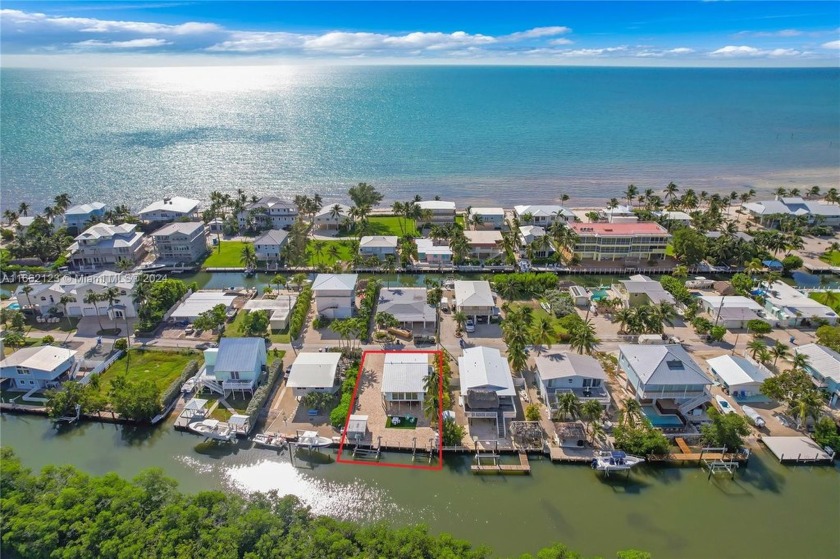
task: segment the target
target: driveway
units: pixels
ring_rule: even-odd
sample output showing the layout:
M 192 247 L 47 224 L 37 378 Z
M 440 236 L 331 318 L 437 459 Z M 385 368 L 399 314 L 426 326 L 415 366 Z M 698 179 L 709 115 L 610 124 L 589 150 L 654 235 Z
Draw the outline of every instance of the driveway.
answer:
M 95 317 L 82 317 L 79 321 L 76 332 L 74 337 L 79 338 L 93 338 L 97 337 L 97 333 L 101 328 L 106 330 L 115 328 L 120 330 L 120 336 L 103 336 L 103 338 L 112 339 L 124 336 L 125 322 L 122 318 L 115 321 L 102 316 L 100 328 L 100 321 Z M 133 330 L 136 323 L 136 319 L 128 319 L 129 327 Z

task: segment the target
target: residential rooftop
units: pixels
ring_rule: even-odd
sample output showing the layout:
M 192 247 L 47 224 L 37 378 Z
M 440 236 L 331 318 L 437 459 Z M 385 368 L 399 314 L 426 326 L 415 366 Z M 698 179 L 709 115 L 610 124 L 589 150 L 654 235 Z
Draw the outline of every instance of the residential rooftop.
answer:
M 655 235 L 659 236 L 668 234 L 667 230 L 657 223 L 651 222 L 634 222 L 630 223 L 573 223 L 568 226 L 580 236 L 590 235 L 607 236 Z

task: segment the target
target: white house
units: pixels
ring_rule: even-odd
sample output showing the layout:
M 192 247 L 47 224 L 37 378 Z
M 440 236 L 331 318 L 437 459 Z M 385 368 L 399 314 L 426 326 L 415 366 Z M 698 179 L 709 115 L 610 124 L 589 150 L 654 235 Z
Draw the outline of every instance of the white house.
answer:
M 71 230 L 72 234 L 76 234 L 85 229 L 88 223 L 93 219 L 102 219 L 107 208 L 106 204 L 99 202 L 90 202 L 92 203 L 75 205 L 67 209 L 64 214 L 64 226 Z
M 609 408 L 610 402 L 610 395 L 606 388 L 607 375 L 598 360 L 590 356 L 569 352 L 552 352 L 535 355 L 534 359 L 536 366 L 536 379 L 545 401 L 552 412 L 556 410 L 557 399 L 563 394 L 572 393 L 581 401 L 596 400 L 605 408 Z
M 498 437 L 505 437 L 507 432 L 507 421 L 516 417 L 516 392 L 508 363 L 498 349 L 481 346 L 464 349 L 462 356 L 458 358 L 460 381 L 460 404 L 464 409 L 468 422 L 492 420 L 496 427 Z
M 116 267 L 120 261 L 125 260 L 136 264 L 144 257 L 147 251 L 145 246 L 142 232 L 138 230 L 136 224 L 113 225 L 100 223 L 90 227 L 76 237 L 69 248 L 71 265 L 74 269 L 82 271 L 94 271 L 99 269 Z
M 780 322 L 782 326 L 791 327 L 799 326 L 806 322 L 821 319 L 832 325 L 837 324 L 838 316 L 831 308 L 816 301 L 784 282 L 776 281 L 767 290 L 764 296 L 765 300 L 765 309 L 768 314 Z
M 277 263 L 281 258 L 282 250 L 287 241 L 288 232 L 281 229 L 272 229 L 259 236 L 254 242 L 254 249 L 258 261 L 270 263 Z
M 807 216 L 808 222 L 813 223 L 819 220 L 822 224 L 840 228 L 840 206 L 812 200 L 805 200 L 800 197 L 778 197 L 772 200 L 750 202 L 742 204 L 742 208 L 746 210 L 753 219 L 765 226 L 775 228 L 779 226 L 782 217 Z
M 472 207 L 469 212 L 468 219 L 468 224 L 471 228 L 478 229 L 490 229 L 501 230 L 505 224 L 505 210 L 500 207 Z M 481 223 L 475 224 L 476 216 Z
M 341 357 L 341 352 L 300 352 L 292 365 L 289 377 L 287 381 L 287 387 L 292 388 L 294 397 L 300 398 L 311 392 L 335 393 L 340 386 L 336 381 L 338 368 Z
M 273 196 L 265 196 L 257 201 L 246 205 L 244 209 L 237 214 L 237 219 L 241 228 L 251 225 L 261 229 L 265 228 L 276 229 L 288 229 L 293 225 L 298 216 L 298 209 L 292 202 Z
M 424 211 L 429 211 L 431 215 L 428 219 L 421 220 L 425 223 L 442 225 L 454 223 L 456 215 L 456 202 L 435 200 L 417 202 L 417 206 Z
M 386 404 L 401 403 L 415 403 L 420 404 L 424 401 L 425 393 L 425 379 L 430 375 L 430 353 L 396 352 L 390 352 L 385 354 L 381 391 Z
M 311 287 L 315 297 L 317 313 L 331 319 L 351 318 L 355 305 L 355 289 L 358 278 L 358 274 L 318 274 Z
M 681 225 L 687 227 L 691 225 L 691 216 L 685 212 L 679 211 L 665 211 L 654 212 L 655 215 L 663 220 L 666 225 Z
M 550 240 L 547 236 L 545 228 L 538 225 L 524 225 L 519 227 L 519 236 L 522 247 L 521 255 L 527 255 L 526 247 L 533 246 L 532 253 L 535 258 L 546 258 L 555 252 L 554 248 Z
M 199 201 L 178 196 L 166 197 L 147 206 L 138 212 L 138 217 L 145 222 L 170 222 L 184 218 L 189 219 L 197 219 L 198 213 Z
M 794 353 L 807 356 L 807 363 L 804 370 L 811 375 L 815 384 L 829 393 L 829 406 L 835 409 L 840 406 L 840 353 L 819 344 L 808 344 L 794 348 Z
M 100 316 L 113 319 L 137 317 L 137 311 L 133 298 L 133 291 L 138 277 L 133 274 L 104 271 L 94 275 L 79 278 L 63 277 L 58 282 L 47 284 L 28 284 L 33 290 L 27 294 L 24 290 L 24 285 L 19 286 L 14 294 L 21 308 L 31 308 L 43 316 L 55 311 L 60 311 L 71 317 Z M 100 300 L 90 303 L 84 301 L 91 291 L 101 297 L 111 287 L 117 288 L 117 297 L 112 308 L 108 300 Z M 62 305 L 60 301 L 63 296 L 70 296 L 72 300 Z
M 324 206 L 315 214 L 313 222 L 314 228 L 318 230 L 337 230 L 343 225 L 347 223 L 350 219 L 349 215 L 350 211 L 350 207 L 342 204 L 332 204 L 334 205 Z M 338 212 L 336 212 L 336 206 L 338 206 Z
M 761 305 L 747 297 L 732 295 L 725 296 L 700 296 L 699 301 L 701 306 L 706 312 L 712 322 L 730 329 L 746 329 L 748 321 L 758 319 L 769 323 L 774 321 L 768 320 Z
M 648 411 L 655 413 L 667 410 L 686 414 L 710 401 L 709 388 L 712 382 L 681 345 L 619 345 L 619 365 L 626 374 L 627 380 L 626 386 L 643 406 L 651 406 L 659 409 Z
M 225 306 L 226 313 L 232 312 L 232 305 L 237 296 L 229 293 L 223 290 L 200 290 L 188 295 L 171 313 L 170 318 L 177 321 L 187 321 L 191 323 L 201 314 L 210 310 L 219 305 Z
M 719 379 L 723 388 L 737 400 L 754 399 L 761 396 L 760 389 L 764 380 L 773 376 L 768 369 L 743 357 L 735 355 L 723 355 L 707 360 L 711 372 Z
M 633 213 L 633 209 L 629 206 L 625 205 L 618 205 L 613 208 L 605 208 L 599 211 L 599 218 L 608 222 L 609 223 L 633 223 L 638 221 L 638 217 Z
M 495 301 L 488 281 L 455 281 L 454 286 L 456 310 L 464 312 L 467 316 L 476 320 L 480 316 L 488 319 L 493 315 L 495 308 Z
M 664 302 L 674 304 L 676 299 L 662 287 L 661 283 L 647 276 L 641 275 L 634 275 L 628 280 L 623 280 L 613 286 L 616 292 L 617 292 L 625 307 L 634 307 L 653 304 L 656 305 Z
M 218 348 L 212 348 L 204 351 L 205 365 L 199 377 L 202 386 L 220 394 L 226 394 L 231 391 L 253 391 L 267 362 L 267 356 L 265 340 L 261 338 L 222 338 Z
M 514 213 L 519 220 L 521 225 L 537 225 L 546 228 L 556 222 L 569 223 L 575 221 L 575 215 L 571 210 L 559 205 L 518 205 L 514 207 Z
M 205 225 L 200 222 L 176 222 L 165 225 L 151 234 L 157 259 L 162 261 L 191 263 L 200 260 L 207 252 L 207 239 Z
M 68 380 L 74 368 L 76 352 L 68 349 L 52 346 L 38 346 L 19 349 L 0 361 L 0 378 L 12 389 L 28 391 L 34 389 L 42 389 L 57 386 L 64 380 Z
M 362 236 L 359 241 L 359 253 L 364 256 L 374 256 L 381 260 L 389 255 L 393 256 L 397 256 L 397 247 L 399 243 L 399 237 L 395 236 Z

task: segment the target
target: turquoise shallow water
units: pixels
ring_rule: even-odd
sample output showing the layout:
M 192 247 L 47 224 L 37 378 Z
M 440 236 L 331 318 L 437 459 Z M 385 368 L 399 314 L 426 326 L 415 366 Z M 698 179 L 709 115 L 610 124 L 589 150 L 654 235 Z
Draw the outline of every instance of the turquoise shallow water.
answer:
M 289 195 L 318 192 L 328 200 L 343 196 L 349 184 L 370 181 L 387 193 L 388 200 L 438 196 L 470 203 L 548 201 L 568 192 L 572 204 L 620 194 L 629 182 L 659 190 L 670 181 L 700 190 L 730 189 L 748 186 L 836 186 L 840 155 L 840 74 L 837 69 L 653 69 L 629 68 L 444 67 L 208 67 L 202 68 L 146 68 L 67 71 L 0 69 L 0 108 L 2 207 L 16 206 L 24 198 L 38 207 L 63 190 L 80 202 L 96 199 L 138 207 L 169 192 L 206 199 L 212 190 Z

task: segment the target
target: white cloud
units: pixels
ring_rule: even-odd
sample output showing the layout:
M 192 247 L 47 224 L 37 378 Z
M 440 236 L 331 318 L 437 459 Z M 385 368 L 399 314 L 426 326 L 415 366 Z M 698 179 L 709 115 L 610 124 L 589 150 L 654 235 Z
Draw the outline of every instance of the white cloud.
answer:
M 784 30 L 772 31 L 742 31 L 735 34 L 735 36 L 762 37 L 779 37 L 783 38 L 796 37 L 805 35 L 805 32 L 795 29 L 782 29 Z
M 105 48 L 124 49 L 147 48 L 158 47 L 172 44 L 172 42 L 163 39 L 155 38 L 144 38 L 125 41 L 111 41 L 89 40 L 73 43 L 73 46 L 85 48 Z
M 211 52 L 228 52 L 251 53 L 276 51 L 302 47 L 307 39 L 316 37 L 291 33 L 277 32 L 238 32 L 230 34 L 230 39 L 210 46 L 205 49 Z
M 682 47 L 678 47 L 680 48 L 674 48 L 666 51 L 666 53 L 671 54 L 675 54 L 679 55 L 684 54 L 689 54 L 694 52 L 694 50 L 690 48 Z
M 837 40 L 828 42 L 821 44 L 822 48 L 831 49 L 840 49 L 840 40 Z
M 555 39 L 548 41 L 548 44 L 554 46 L 558 46 L 572 44 L 573 42 L 572 40 L 565 38 L 557 38 L 559 39 Z
M 780 48 L 769 50 L 765 50 L 749 46 L 726 46 L 709 53 L 710 56 L 717 57 L 774 57 L 797 56 L 804 54 L 800 51 L 795 49 L 786 49 Z
M 563 34 L 570 33 L 573 29 L 563 26 L 549 26 L 545 27 L 538 27 L 525 31 L 512 33 L 508 35 L 498 38 L 503 41 L 517 41 L 527 39 L 531 39 L 551 37 Z
M 201 34 L 220 31 L 221 27 L 211 23 L 189 22 L 177 25 L 172 25 L 144 22 L 105 20 L 90 18 L 60 17 L 34 12 L 24 12 L 19 10 L 1 9 L 0 16 L 4 25 L 19 31 L 25 32 L 74 31 L 85 33 L 108 33 L 125 32 L 147 34 L 188 35 Z

